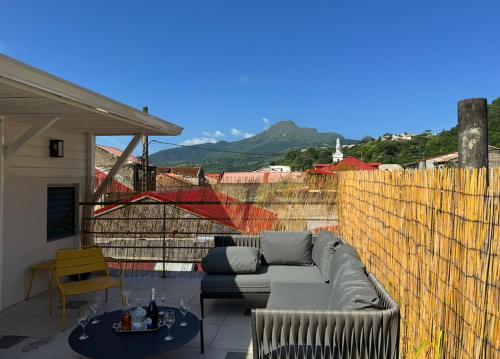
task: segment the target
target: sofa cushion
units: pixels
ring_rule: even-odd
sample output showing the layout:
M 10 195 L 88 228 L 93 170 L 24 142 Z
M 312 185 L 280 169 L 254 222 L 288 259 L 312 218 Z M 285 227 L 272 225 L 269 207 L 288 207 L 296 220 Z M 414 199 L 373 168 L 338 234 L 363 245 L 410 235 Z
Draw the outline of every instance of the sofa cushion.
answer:
M 335 252 L 332 256 L 329 265 L 328 274 L 329 282 L 332 284 L 340 273 L 340 270 L 343 266 L 345 261 L 350 259 L 357 260 L 358 265 L 362 268 L 364 268 L 363 264 L 359 258 L 358 254 L 355 248 L 347 244 L 341 244 L 335 248 Z
M 335 252 L 337 246 L 342 244 L 340 237 L 334 236 L 331 232 L 325 231 L 321 231 L 315 239 L 313 246 L 312 253 L 312 259 L 314 264 L 318 266 L 326 283 L 329 281 L 329 268 L 332 257 Z
M 352 256 L 344 261 L 331 285 L 332 285 L 328 304 L 328 308 L 332 310 L 357 310 L 376 309 L 380 308 L 380 300 L 375 290 L 369 280 L 366 272 L 363 266 L 360 266 L 358 259 Z
M 304 283 L 324 283 L 321 273 L 317 266 L 282 266 L 278 265 L 268 266 L 260 265 L 255 273 L 251 274 L 209 274 L 205 275 L 201 282 L 201 288 L 203 292 L 208 293 L 270 293 L 271 281 L 288 281 Z
M 205 272 L 214 274 L 241 273 L 255 273 L 259 263 L 259 252 L 258 248 L 229 246 L 230 247 L 220 247 L 211 249 L 208 253 L 202 260 L 202 265 Z
M 312 235 L 310 231 L 295 232 L 265 231 L 261 233 L 261 248 L 262 254 L 267 264 L 271 265 L 282 265 L 286 264 L 291 265 L 312 265 Z
M 271 293 L 266 306 L 267 309 L 278 309 L 301 310 L 328 310 L 328 302 L 331 291 L 331 285 L 324 283 L 301 283 L 273 281 L 271 284 Z

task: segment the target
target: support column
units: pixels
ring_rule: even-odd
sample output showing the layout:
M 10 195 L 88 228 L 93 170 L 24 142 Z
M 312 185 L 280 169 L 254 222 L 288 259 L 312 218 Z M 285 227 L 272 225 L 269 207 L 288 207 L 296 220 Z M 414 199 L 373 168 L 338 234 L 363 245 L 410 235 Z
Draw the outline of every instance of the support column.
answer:
M 4 282 L 3 278 L 5 272 L 3 267 L 4 263 L 4 230 L 4 205 L 5 191 L 4 193 L 6 171 L 5 138 L 5 118 L 2 116 L 0 116 L 0 310 L 3 309 L 3 304 Z
M 85 202 L 89 202 L 94 200 L 93 196 L 95 183 L 95 155 L 96 135 L 88 133 L 87 136 L 87 175 L 85 179 Z M 82 246 L 95 245 L 94 236 L 91 232 L 93 231 L 93 222 L 91 219 L 94 215 L 94 205 L 84 205 L 79 214 L 82 216 L 81 227 L 80 243 Z
M 458 166 L 462 168 L 477 168 L 488 167 L 488 132 L 487 109 L 487 100 L 482 98 L 466 99 L 458 102 Z

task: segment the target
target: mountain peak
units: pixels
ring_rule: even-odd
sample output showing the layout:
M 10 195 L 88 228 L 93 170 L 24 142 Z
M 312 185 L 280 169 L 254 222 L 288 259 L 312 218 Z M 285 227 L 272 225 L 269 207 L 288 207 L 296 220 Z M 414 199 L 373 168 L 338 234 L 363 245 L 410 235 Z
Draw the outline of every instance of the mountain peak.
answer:
M 341 134 L 330 132 L 322 133 L 313 128 L 299 127 L 292 120 L 277 122 L 264 131 L 252 137 L 232 142 L 219 141 L 218 143 L 211 145 L 211 151 L 207 151 L 194 147 L 187 147 L 164 150 L 155 153 L 150 156 L 150 163 L 154 164 L 174 166 L 179 165 L 202 165 L 208 171 L 230 170 L 228 171 L 255 170 L 271 160 L 280 161 L 287 151 L 312 147 L 334 147 L 338 136 L 344 144 L 354 143 L 358 141 L 344 139 Z
M 278 129 L 283 130 L 298 129 L 299 127 L 293 121 L 289 120 L 283 120 L 285 121 L 280 121 L 270 126 L 269 129 Z

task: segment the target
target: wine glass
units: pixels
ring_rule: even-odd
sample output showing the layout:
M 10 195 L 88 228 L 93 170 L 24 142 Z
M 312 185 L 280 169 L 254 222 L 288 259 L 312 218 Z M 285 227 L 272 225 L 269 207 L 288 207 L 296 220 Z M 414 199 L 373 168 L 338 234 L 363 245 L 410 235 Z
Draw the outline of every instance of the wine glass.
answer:
M 143 302 L 143 298 L 139 296 L 137 296 L 134 301 L 135 301 L 135 307 L 138 308 L 142 306 Z
M 85 310 L 81 312 L 80 312 L 77 318 L 78 323 L 82 326 L 82 333 L 78 339 L 81 340 L 85 340 L 89 338 L 89 337 L 85 332 L 85 328 L 89 321 L 90 317 L 90 312 L 89 310 Z
M 90 305 L 90 309 L 92 312 L 95 318 L 92 320 L 91 324 L 94 325 L 99 323 L 100 321 L 97 317 L 99 310 L 104 304 L 102 299 L 96 298 L 97 299 L 93 299 Z
M 164 314 L 164 308 L 166 305 L 167 300 L 166 291 L 163 290 L 159 290 L 157 296 L 157 300 L 160 305 L 160 310 L 159 315 L 161 318 Z
M 124 302 L 124 307 L 125 309 L 129 309 L 131 302 L 130 304 L 132 293 L 130 289 L 124 289 L 122 293 L 123 298 Z
M 185 301 L 181 300 L 180 302 L 179 309 L 183 317 L 183 319 L 181 323 L 180 322 L 180 326 L 184 327 L 188 325 L 188 323 L 185 319 L 186 314 L 189 312 L 189 305 L 183 302 Z
M 168 334 L 164 339 L 164 340 L 169 341 L 173 340 L 175 338 L 170 334 L 170 330 L 171 326 L 173 326 L 175 322 L 175 312 L 172 310 L 166 310 L 164 315 L 164 319 L 165 323 L 168 328 Z

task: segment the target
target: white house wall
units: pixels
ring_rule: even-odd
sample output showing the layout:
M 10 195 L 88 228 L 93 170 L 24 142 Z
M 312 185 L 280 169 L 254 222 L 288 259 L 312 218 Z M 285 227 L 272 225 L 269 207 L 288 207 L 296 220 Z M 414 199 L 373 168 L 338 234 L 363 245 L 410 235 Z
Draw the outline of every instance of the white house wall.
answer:
M 79 199 L 83 199 L 88 181 L 87 176 L 88 138 L 85 133 L 70 132 L 53 129 L 49 129 L 28 143 L 14 156 L 6 162 L 5 177 L 3 260 L 2 309 L 23 300 L 30 273 L 30 266 L 38 262 L 53 258 L 58 249 L 78 246 L 79 242 L 78 236 L 47 242 L 46 234 L 47 208 L 47 186 L 52 185 L 77 185 L 79 189 Z M 5 124 L 5 141 L 8 146 L 28 128 L 26 124 L 8 119 Z M 64 158 L 49 158 L 49 139 L 59 139 L 64 141 Z M 32 295 L 47 289 L 47 273 L 41 273 L 35 279 Z

